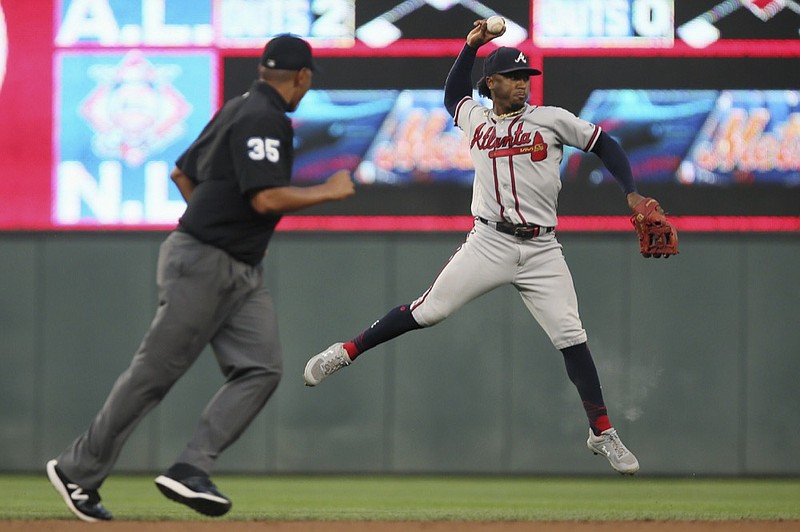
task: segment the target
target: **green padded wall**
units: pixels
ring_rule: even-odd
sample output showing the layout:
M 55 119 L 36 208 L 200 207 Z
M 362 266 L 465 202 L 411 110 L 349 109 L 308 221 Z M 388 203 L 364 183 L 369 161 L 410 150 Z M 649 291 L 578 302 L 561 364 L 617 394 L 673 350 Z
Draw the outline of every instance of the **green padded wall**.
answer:
M 277 393 L 244 436 L 221 457 L 217 471 L 243 472 L 608 474 L 608 465 L 585 449 L 586 423 L 578 395 L 567 378 L 561 354 L 552 347 L 511 286 L 480 297 L 437 326 L 409 334 L 377 348 L 317 388 L 304 388 L 301 373 L 307 358 L 336 341 L 349 339 L 397 304 L 411 302 L 427 288 L 464 234 L 277 234 L 266 259 L 266 283 L 276 300 L 286 371 Z M 800 236 L 761 234 L 726 235 L 684 234 L 680 256 L 667 260 L 644 260 L 637 254 L 633 234 L 560 234 L 575 281 L 581 312 L 612 420 L 641 463 L 643 475 L 800 475 L 800 387 L 800 329 L 798 321 Z M 0 235 L 0 355 L 5 365 L 0 377 L 0 471 L 35 471 L 86 428 L 118 374 L 126 367 L 151 319 L 156 304 L 155 263 L 163 234 L 22 233 Z M 223 381 L 209 349 L 133 434 L 117 465 L 117 471 L 152 472 L 167 467 L 181 449 L 203 407 Z

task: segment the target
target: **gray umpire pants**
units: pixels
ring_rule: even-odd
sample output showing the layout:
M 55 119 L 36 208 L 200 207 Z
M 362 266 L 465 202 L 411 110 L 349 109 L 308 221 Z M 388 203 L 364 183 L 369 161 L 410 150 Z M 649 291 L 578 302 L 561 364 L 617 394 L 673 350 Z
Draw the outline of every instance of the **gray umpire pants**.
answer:
M 71 480 L 86 489 L 98 489 L 109 474 L 127 438 L 146 414 L 160 402 L 173 385 L 191 366 L 205 347 L 210 344 L 226 381 L 204 410 L 194 433 L 175 461 L 189 463 L 208 473 L 220 453 L 238 438 L 260 411 L 277 387 L 282 373 L 282 356 L 272 298 L 263 285 L 263 266 L 251 266 L 235 260 L 219 249 L 202 243 L 186 233 L 174 231 L 161 245 L 157 269 L 159 303 L 155 317 L 129 367 L 119 376 L 102 407 L 87 430 L 57 457 L 59 466 Z

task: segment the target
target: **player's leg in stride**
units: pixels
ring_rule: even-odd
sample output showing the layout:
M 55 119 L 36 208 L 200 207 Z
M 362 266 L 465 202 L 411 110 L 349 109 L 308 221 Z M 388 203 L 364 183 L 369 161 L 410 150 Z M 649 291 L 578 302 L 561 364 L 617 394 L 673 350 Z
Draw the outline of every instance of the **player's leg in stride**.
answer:
M 598 374 L 590 351 L 586 342 L 562 349 L 568 376 L 578 391 L 589 422 L 589 437 L 587 441 L 588 448 L 595 454 L 605 456 L 613 469 L 622 474 L 632 475 L 639 470 L 639 464 L 636 458 L 621 441 L 609 418 L 605 404 Z
M 322 352 L 310 358 L 304 370 L 304 379 L 307 386 L 316 386 L 323 380 L 340 369 L 351 364 L 359 355 L 376 346 L 412 330 L 423 328 L 413 317 L 410 305 L 401 305 L 391 310 L 352 340 L 344 343 L 335 343 Z

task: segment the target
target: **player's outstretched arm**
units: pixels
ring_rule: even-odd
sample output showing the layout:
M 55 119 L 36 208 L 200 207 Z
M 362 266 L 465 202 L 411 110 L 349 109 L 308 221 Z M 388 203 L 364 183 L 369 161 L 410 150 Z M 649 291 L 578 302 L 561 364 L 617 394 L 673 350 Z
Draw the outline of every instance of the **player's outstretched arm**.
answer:
M 602 131 L 592 150 L 602 161 L 618 182 L 626 194 L 626 202 L 633 213 L 631 220 L 639 239 L 641 255 L 646 258 L 653 257 L 658 258 L 663 257 L 667 258 L 678 253 L 678 239 L 677 232 L 665 215 L 659 204 L 655 199 L 642 196 L 636 189 L 628 157 L 620 145 L 608 134 Z
M 355 188 L 350 171 L 340 170 L 328 178 L 325 182 L 318 185 L 301 187 L 293 186 L 278 187 L 261 190 L 251 198 L 251 205 L 259 214 L 280 214 L 294 211 L 331 201 L 343 200 L 355 194 Z
M 626 194 L 635 193 L 636 189 L 629 160 L 627 155 L 619 144 L 609 135 L 602 130 L 591 151 L 599 157 L 604 165 L 620 185 Z

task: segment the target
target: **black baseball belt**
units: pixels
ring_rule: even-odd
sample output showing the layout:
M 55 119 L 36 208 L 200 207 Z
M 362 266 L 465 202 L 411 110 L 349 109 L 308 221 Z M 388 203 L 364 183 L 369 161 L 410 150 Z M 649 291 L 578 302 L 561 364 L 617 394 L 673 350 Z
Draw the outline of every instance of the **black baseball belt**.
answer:
M 530 239 L 540 235 L 552 232 L 556 228 L 552 227 L 546 227 L 530 224 L 515 224 L 507 222 L 500 222 L 490 221 L 481 217 L 476 217 L 480 222 L 500 232 L 511 235 L 524 240 Z

